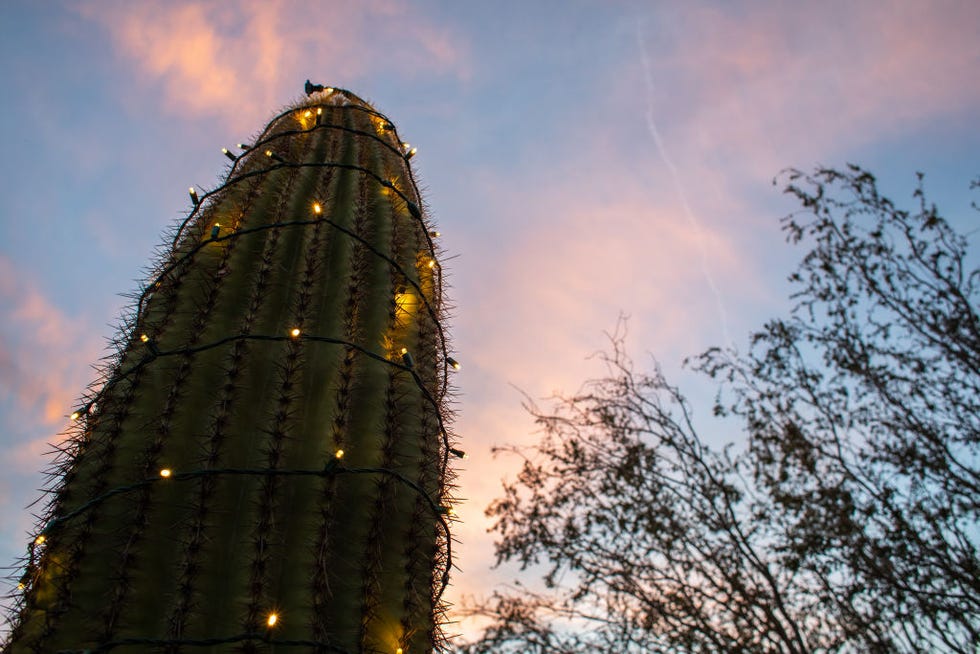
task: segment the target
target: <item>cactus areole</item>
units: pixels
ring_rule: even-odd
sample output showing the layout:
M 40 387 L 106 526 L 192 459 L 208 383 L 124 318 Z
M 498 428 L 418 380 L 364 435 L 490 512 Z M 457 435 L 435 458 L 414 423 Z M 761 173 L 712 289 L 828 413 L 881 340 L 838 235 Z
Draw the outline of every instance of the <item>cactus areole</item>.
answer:
M 450 353 L 441 321 L 445 308 L 439 252 L 408 162 L 413 150 L 401 142 L 393 123 L 351 92 L 321 86 L 277 117 L 249 144 L 230 154 L 227 180 L 213 191 L 192 190 L 188 216 L 171 235 L 117 340 L 117 355 L 77 409 L 53 477 L 52 502 L 28 545 L 4 653 L 293 652 L 417 654 L 444 649 L 441 600 L 451 564 L 452 478 L 449 456 L 463 456 L 448 432 Z

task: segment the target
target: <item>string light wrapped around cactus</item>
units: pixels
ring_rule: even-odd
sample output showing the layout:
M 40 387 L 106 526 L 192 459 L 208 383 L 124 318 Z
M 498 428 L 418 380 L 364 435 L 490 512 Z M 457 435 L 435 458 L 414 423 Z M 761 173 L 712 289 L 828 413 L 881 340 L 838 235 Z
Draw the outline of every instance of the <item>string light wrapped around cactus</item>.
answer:
M 307 98 L 280 114 L 236 156 L 223 148 L 231 170 L 222 186 L 200 194 L 191 186 L 192 211 L 178 225 L 117 342 L 117 355 L 72 418 L 72 426 L 55 470 L 51 504 L 29 544 L 5 652 L 178 652 L 204 647 L 209 651 L 429 652 L 445 648 L 443 595 L 452 563 L 453 479 L 450 457 L 463 457 L 450 432 L 449 370 L 459 367 L 446 342 L 442 265 L 408 159 L 393 123 L 351 92 L 306 83 Z

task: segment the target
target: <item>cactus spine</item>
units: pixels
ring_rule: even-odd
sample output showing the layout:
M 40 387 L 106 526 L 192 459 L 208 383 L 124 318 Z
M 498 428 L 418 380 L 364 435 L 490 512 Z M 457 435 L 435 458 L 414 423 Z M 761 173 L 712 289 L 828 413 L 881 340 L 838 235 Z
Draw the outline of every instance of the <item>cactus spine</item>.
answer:
M 442 273 L 403 145 L 389 120 L 348 91 L 323 89 L 275 118 L 241 156 L 234 156 L 225 184 L 199 197 L 192 189 L 193 210 L 173 236 L 118 341 L 118 355 L 83 404 L 58 466 L 49 512 L 30 546 L 5 652 L 376 652 L 413 654 L 441 648 L 440 603 L 450 564 L 448 457 L 453 450 L 445 425 L 448 355 L 441 325 Z

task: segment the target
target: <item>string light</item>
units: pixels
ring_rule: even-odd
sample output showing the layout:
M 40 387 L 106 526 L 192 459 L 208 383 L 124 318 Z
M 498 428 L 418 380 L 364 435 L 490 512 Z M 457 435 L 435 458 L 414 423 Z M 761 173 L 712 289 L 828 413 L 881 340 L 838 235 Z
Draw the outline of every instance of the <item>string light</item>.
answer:
M 145 334 L 141 334 L 140 340 L 144 343 L 149 351 L 155 356 L 159 355 L 160 351 L 156 344 L 149 336 Z
M 458 361 L 451 357 L 447 357 L 446 361 L 454 370 L 458 370 L 461 368 L 461 364 Z
M 18 590 L 22 591 L 26 588 L 26 584 L 23 582 L 19 582 L 17 588 L 19 589 Z
M 438 231 L 429 231 L 429 236 L 432 237 L 437 238 L 441 236 L 441 233 Z
M 403 648 L 399 647 L 395 650 L 395 654 L 403 654 Z
M 322 208 L 320 204 L 318 203 L 314 203 L 313 205 L 313 209 L 314 213 L 318 215 L 322 213 Z
M 467 459 L 469 458 L 466 452 L 455 448 L 450 448 L 450 453 L 458 458 L 463 459 Z
M 338 467 L 338 461 L 344 457 L 344 449 L 336 449 L 333 458 L 327 461 L 327 470 Z M 408 368 L 414 368 L 414 361 L 408 348 L 401 348 L 402 359 Z M 199 206 L 203 200 L 193 186 L 189 188 L 189 194 L 195 207 Z M 269 628 L 276 626 L 279 620 L 277 612 L 270 612 L 267 616 L 266 623 Z M 406 200 L 409 212 L 416 218 L 421 218 L 421 212 L 418 206 Z M 140 340 L 156 353 L 156 347 L 147 334 L 140 334 Z M 237 156 L 226 148 L 222 148 L 222 153 L 234 163 L 245 154 Z M 70 417 L 73 421 L 79 419 L 83 412 L 87 415 L 90 410 L 89 406 L 79 411 L 73 411 Z M 405 143 L 407 150 L 404 154 L 406 160 L 412 158 L 418 150 Z M 270 150 L 265 150 L 266 156 L 283 163 L 287 163 L 282 157 Z M 456 515 L 451 506 L 438 506 L 439 513 L 449 515 Z M 170 468 L 163 468 L 158 471 L 161 478 L 170 478 L 174 474 Z M 220 231 L 220 223 L 215 223 L 211 230 L 211 238 L 218 238 Z M 462 450 L 450 449 L 451 454 L 460 458 L 468 458 Z M 290 337 L 297 338 L 302 334 L 300 328 L 296 327 L 290 330 Z M 46 542 L 46 536 L 42 533 L 35 538 L 35 544 L 40 545 Z M 253 145 L 238 143 L 237 147 L 246 152 L 252 149 Z M 319 126 L 323 108 L 316 108 L 316 124 Z M 447 363 L 459 370 L 459 363 L 448 357 Z M 319 203 L 313 203 L 313 209 L 316 214 L 320 214 L 322 209 Z M 334 92 L 334 88 L 326 88 L 318 85 L 318 91 Z M 437 262 L 431 258 L 426 264 L 433 269 Z M 385 123 L 382 129 L 393 130 L 394 126 L 390 123 Z M 403 647 L 396 647 L 395 654 L 404 654 Z M 438 237 L 441 233 L 431 230 L 428 235 Z M 389 181 L 384 186 L 395 189 L 395 185 Z M 310 117 L 310 112 L 306 111 L 306 117 Z M 343 468 L 338 469 L 342 472 L 348 472 Z M 429 497 L 423 491 L 419 490 L 424 496 Z M 351 472 L 361 472 L 353 468 Z M 22 582 L 18 588 L 25 587 Z M 183 472 L 182 478 L 189 473 Z M 175 352 L 166 352 L 163 354 L 172 354 Z
M 396 310 L 400 313 L 411 315 L 417 309 L 417 299 L 415 295 L 406 291 L 405 287 L 401 287 L 397 289 L 394 297 Z
M 144 333 L 140 335 L 140 341 L 144 343 L 153 355 L 159 355 L 160 352 L 157 346 L 147 334 Z
M 311 110 L 307 110 L 304 114 L 304 118 L 308 118 L 312 116 L 313 115 Z
M 417 148 L 411 146 L 411 144 L 406 142 L 402 142 L 402 146 L 404 150 L 404 156 L 406 160 L 410 159 L 417 153 Z
M 307 95 L 311 95 L 316 92 L 321 92 L 325 90 L 325 86 L 318 84 L 314 84 L 308 79 L 305 84 L 304 89 Z
M 322 113 L 322 108 L 318 106 L 316 113 L 315 119 L 315 123 L 316 127 L 321 125 Z

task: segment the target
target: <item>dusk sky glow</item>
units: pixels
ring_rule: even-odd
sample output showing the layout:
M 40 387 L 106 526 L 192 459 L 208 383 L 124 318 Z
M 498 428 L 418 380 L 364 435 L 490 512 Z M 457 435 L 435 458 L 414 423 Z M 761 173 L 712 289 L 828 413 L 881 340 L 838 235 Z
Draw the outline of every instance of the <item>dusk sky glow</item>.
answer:
M 3 80 L 0 202 L 0 565 L 11 565 L 24 551 L 34 519 L 25 507 L 38 497 L 49 442 L 57 442 L 127 302 L 120 294 L 135 291 L 166 229 L 189 212 L 188 186 L 216 187 L 228 168 L 221 149 L 247 140 L 301 93 L 304 79 L 348 89 L 373 103 L 419 151 L 412 164 L 448 258 L 443 261 L 455 310 L 449 323 L 459 361 L 456 432 L 469 457 L 461 466 L 457 564 L 449 599 L 456 603 L 510 581 L 519 572 L 493 568 L 493 539 L 482 511 L 518 469 L 518 458 L 491 455 L 492 446 L 533 443 L 535 426 L 521 407 L 522 391 L 535 399 L 576 388 L 604 370 L 591 354 L 603 348 L 621 313 L 629 316 L 627 345 L 639 367 L 652 366 L 651 354 L 694 403 L 696 420 L 720 443 L 740 439 L 730 425 L 713 425 L 709 407 L 716 388 L 682 366 L 682 360 L 713 345 L 746 347 L 748 332 L 789 307 L 787 278 L 800 252 L 784 242 L 778 219 L 796 208 L 772 181 L 783 169 L 859 163 L 877 175 L 886 194 L 910 208 L 916 171 L 924 172 L 927 195 L 963 233 L 979 227 L 968 184 L 980 174 L 980 83 L 980 4 L 968 1 L 783 3 L 546 1 L 450 2 L 400 0 L 173 2 L 3 2 L 0 6 L 0 74 Z

